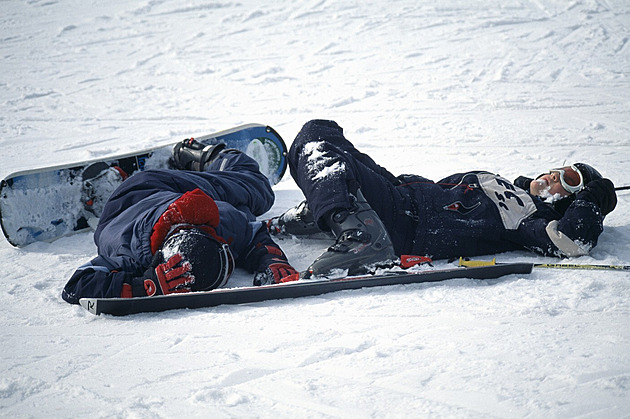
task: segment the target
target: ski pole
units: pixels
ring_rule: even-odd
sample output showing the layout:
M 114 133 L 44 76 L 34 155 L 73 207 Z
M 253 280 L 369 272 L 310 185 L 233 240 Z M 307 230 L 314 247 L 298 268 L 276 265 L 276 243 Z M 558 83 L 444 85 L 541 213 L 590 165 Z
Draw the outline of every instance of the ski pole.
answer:
M 553 263 L 551 264 L 543 263 L 541 264 L 533 264 L 534 268 L 566 269 L 595 270 L 621 270 L 630 271 L 630 265 L 614 265 L 592 264 L 567 264 Z M 473 267 L 478 266 L 485 266 L 496 265 L 496 258 L 494 258 L 490 261 L 474 260 L 467 260 L 461 257 L 459 258 L 459 266 Z
M 622 186 L 620 187 L 615 187 L 614 189 L 615 191 L 628 190 L 630 189 L 630 186 Z

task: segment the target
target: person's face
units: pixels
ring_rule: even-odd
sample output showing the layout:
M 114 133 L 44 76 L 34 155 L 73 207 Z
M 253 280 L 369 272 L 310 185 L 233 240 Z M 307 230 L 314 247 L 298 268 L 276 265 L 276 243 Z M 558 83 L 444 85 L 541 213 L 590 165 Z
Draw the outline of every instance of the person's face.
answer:
M 562 198 L 571 194 L 563 188 L 559 172 L 553 171 L 542 175 L 535 180 L 532 181 L 530 185 L 530 194 L 538 196 L 554 196 L 558 193 Z

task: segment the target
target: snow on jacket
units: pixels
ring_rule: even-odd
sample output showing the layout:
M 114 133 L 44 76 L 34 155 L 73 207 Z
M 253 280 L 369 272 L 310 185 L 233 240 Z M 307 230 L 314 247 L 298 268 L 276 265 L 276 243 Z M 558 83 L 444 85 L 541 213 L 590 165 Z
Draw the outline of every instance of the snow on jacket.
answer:
M 187 192 L 198 188 L 215 200 L 219 210 L 220 220 L 216 232 L 230 244 L 230 248 L 237 264 L 251 272 L 256 268 L 256 261 L 246 257 L 257 243 L 274 244 L 266 230 L 255 218 L 269 210 L 274 203 L 274 195 L 268 180 L 259 170 L 256 162 L 243 153 L 223 153 L 203 172 L 168 170 L 149 170 L 135 174 L 121 184 L 111 197 L 105 206 L 94 236 L 98 251 L 98 256 L 75 272 L 62 292 L 63 299 L 70 303 L 77 304 L 79 299 L 85 297 L 120 297 L 123 283 L 134 277 L 141 277 L 151 263 L 152 257 L 150 242 L 153 227 L 168 206 Z

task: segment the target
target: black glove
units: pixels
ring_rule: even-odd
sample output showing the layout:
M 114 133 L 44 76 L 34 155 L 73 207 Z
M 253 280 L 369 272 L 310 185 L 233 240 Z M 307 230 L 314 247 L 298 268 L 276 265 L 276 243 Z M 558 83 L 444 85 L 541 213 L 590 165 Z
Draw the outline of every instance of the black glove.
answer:
M 533 180 L 534 179 L 522 176 L 520 176 L 514 180 L 513 184 L 518 187 L 528 192 L 530 191 L 530 185 Z
M 190 273 L 192 268 L 191 264 L 184 260 L 181 254 L 178 253 L 172 256 L 166 261 L 162 262 L 161 252 L 157 252 L 150 267 L 144 273 L 143 277 L 139 278 L 132 278 L 132 297 L 143 296 L 164 295 L 174 293 L 184 293 L 192 291 L 192 285 L 196 279 Z
M 595 203 L 600 209 L 604 217 L 615 209 L 617 203 L 617 199 L 613 183 L 608 179 L 598 179 L 588 183 L 583 190 L 578 193 L 575 200 L 584 200 Z
M 557 200 L 552 203 L 553 208 L 562 215 L 564 215 L 567 210 L 574 201 L 575 201 L 576 197 L 574 194 L 572 194 Z

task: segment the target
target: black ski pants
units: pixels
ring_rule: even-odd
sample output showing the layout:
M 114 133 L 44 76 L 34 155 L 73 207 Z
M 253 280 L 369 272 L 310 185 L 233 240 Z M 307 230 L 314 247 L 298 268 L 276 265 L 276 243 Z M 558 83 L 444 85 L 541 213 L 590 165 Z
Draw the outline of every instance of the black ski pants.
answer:
M 334 121 L 314 120 L 306 123 L 298 134 L 289 151 L 289 166 L 291 175 L 304 194 L 311 210 L 322 229 L 329 230 L 325 220 L 327 215 L 338 209 L 348 209 L 352 207 L 350 194 L 356 193 L 356 187 L 360 188 L 365 198 L 381 219 L 386 227 L 398 255 L 408 252 L 412 245 L 416 224 L 411 214 L 415 214 L 412 195 L 405 187 L 401 188 L 399 179 L 378 164 L 369 156 L 358 151 L 351 142 L 344 137 L 342 128 Z

